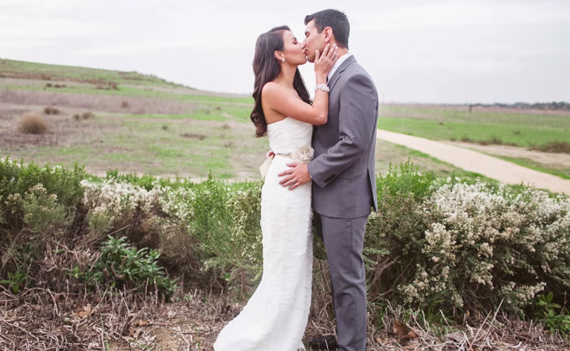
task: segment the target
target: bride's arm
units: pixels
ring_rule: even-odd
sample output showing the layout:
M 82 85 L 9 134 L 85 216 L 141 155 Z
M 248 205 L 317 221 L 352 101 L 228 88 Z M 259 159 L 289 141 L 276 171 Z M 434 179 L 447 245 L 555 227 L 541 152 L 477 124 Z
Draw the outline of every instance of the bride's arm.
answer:
M 327 123 L 328 113 L 328 92 L 319 89 L 315 92 L 315 96 L 312 105 L 304 102 L 284 87 L 274 82 L 269 82 L 262 88 L 262 98 L 264 105 L 281 114 L 295 119 L 315 125 L 321 125 Z M 336 44 L 332 49 L 327 45 L 324 50 L 322 55 L 316 54 L 315 62 L 316 84 L 326 84 L 327 75 L 334 65 L 338 57 Z

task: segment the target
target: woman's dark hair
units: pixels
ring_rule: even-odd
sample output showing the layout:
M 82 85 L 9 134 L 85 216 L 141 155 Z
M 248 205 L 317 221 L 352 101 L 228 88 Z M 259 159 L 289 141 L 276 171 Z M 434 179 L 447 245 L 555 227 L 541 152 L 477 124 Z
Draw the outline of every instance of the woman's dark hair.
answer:
M 338 45 L 348 49 L 348 43 L 350 31 L 350 27 L 347 15 L 340 11 L 332 9 L 326 9 L 306 16 L 304 21 L 306 26 L 311 20 L 315 20 L 315 26 L 319 35 L 326 27 L 330 27 L 333 31 L 333 34 Z
M 250 117 L 256 128 L 256 136 L 259 137 L 265 136 L 267 131 L 267 124 L 262 107 L 261 96 L 262 90 L 265 84 L 274 80 L 278 76 L 281 71 L 280 63 L 274 55 L 274 52 L 284 50 L 284 44 L 283 35 L 284 31 L 290 31 L 290 28 L 286 26 L 280 26 L 260 35 L 257 40 L 253 64 L 253 68 L 255 77 L 253 97 L 255 101 L 255 105 Z M 307 103 L 310 103 L 310 97 L 297 67 L 295 74 L 293 86 L 302 100 Z

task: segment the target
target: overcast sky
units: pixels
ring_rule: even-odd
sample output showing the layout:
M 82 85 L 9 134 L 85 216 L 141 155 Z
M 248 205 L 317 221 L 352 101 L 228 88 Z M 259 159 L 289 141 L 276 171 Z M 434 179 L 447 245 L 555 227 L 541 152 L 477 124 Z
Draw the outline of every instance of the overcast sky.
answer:
M 570 101 L 570 0 L 465 0 L 459 1 L 421 0 L 346 0 L 342 1 L 260 0 L 199 0 L 0 0 L 0 58 L 138 72 L 157 75 L 170 81 L 205 90 L 250 94 L 253 88 L 252 60 L 257 36 L 275 26 L 288 24 L 299 39 L 303 37 L 305 15 L 326 8 L 340 9 L 348 15 L 351 25 L 350 50 L 371 75 L 383 102 L 466 103 Z M 314 83 L 312 64 L 300 68 L 310 91 Z

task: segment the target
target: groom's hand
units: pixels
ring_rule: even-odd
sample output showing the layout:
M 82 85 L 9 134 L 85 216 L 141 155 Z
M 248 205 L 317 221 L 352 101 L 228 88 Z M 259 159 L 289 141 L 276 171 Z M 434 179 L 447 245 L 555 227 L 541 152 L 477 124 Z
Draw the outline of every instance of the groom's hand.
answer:
M 311 181 L 311 178 L 308 171 L 307 164 L 303 163 L 288 163 L 289 169 L 279 174 L 278 176 L 283 178 L 282 179 L 279 184 L 283 186 L 289 188 L 289 190 L 293 190 L 298 187 L 302 185 Z

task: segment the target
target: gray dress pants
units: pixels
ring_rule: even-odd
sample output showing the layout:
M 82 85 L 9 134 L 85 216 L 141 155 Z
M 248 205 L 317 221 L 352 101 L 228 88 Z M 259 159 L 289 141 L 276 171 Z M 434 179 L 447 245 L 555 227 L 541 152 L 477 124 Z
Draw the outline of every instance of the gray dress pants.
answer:
M 327 257 L 331 275 L 333 300 L 337 325 L 337 340 L 340 351 L 365 351 L 366 343 L 367 309 L 365 273 L 362 255 L 364 237 L 368 216 L 356 218 L 333 218 L 315 213 L 317 232 L 323 239 L 327 253 Z

